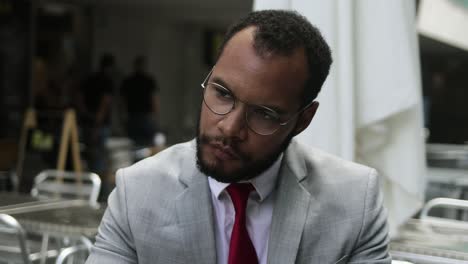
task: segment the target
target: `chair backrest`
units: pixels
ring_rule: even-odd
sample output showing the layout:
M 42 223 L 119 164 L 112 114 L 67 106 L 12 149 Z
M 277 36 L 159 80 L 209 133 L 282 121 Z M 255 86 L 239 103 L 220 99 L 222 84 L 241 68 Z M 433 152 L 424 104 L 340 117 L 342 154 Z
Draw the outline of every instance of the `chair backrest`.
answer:
M 9 215 L 5 214 L 0 214 L 0 263 L 3 263 L 3 261 L 15 263 L 21 263 L 30 264 L 29 253 L 26 243 L 26 235 L 23 229 L 16 219 Z
M 33 187 L 31 191 L 32 196 L 40 198 L 49 198 L 57 197 L 69 199 L 84 199 L 89 200 L 91 206 L 98 206 L 97 201 L 101 187 L 101 182 L 100 178 L 97 174 L 88 172 L 77 173 L 68 171 L 46 170 L 40 173 L 35 177 Z
M 57 257 L 55 263 L 58 264 L 62 264 L 64 263 L 71 258 L 75 257 L 79 258 L 74 260 L 80 263 L 85 263 L 86 259 L 90 252 L 90 248 L 85 245 L 81 244 L 79 245 L 71 246 L 67 248 L 62 249 L 60 253 Z

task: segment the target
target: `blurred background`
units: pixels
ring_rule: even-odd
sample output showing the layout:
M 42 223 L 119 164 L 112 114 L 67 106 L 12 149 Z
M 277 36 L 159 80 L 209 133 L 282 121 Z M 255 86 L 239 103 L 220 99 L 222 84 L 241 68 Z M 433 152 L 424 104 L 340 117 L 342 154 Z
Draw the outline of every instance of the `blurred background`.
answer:
M 321 30 L 332 48 L 334 55 L 333 69 L 319 97 L 321 108 L 311 127 L 298 137 L 307 144 L 324 149 L 337 155 L 375 167 L 380 172 L 393 235 L 410 218 L 420 211 L 426 201 L 438 197 L 468 199 L 468 33 L 468 0 L 372 1 L 323 1 L 241 0 L 235 1 L 199 0 L 0 0 L 0 191 L 30 192 L 37 174 L 47 169 L 64 171 L 97 173 L 102 183 L 99 200 L 104 201 L 114 185 L 114 173 L 118 168 L 128 166 L 171 145 L 192 139 L 195 134 L 201 98 L 201 82 L 214 63 L 217 49 L 228 26 L 238 18 L 253 10 L 277 8 L 297 10 Z M 438 214 L 453 219 L 468 219 L 468 214 L 448 210 Z
M 252 1 L 125 1 L 52 1 L 0 0 L 0 141 L 9 148 L 2 147 L 0 160 L 5 164 L 4 169 L 18 162 L 17 154 L 23 167 L 21 179 L 31 178 L 40 170 L 56 166 L 63 129 L 65 111 L 71 108 L 75 111 L 82 166 L 105 175 L 113 165 L 109 159 L 109 148 L 127 146 L 133 151 L 158 144 L 169 145 L 193 138 L 201 97 L 200 83 L 213 64 L 217 47 L 226 29 L 234 20 L 252 9 Z M 27 109 L 34 109 L 34 125 L 28 128 L 27 136 L 21 136 Z M 20 141 L 26 141 L 25 146 L 21 146 Z M 142 74 L 134 76 L 136 70 Z M 20 147 L 26 150 L 21 154 Z

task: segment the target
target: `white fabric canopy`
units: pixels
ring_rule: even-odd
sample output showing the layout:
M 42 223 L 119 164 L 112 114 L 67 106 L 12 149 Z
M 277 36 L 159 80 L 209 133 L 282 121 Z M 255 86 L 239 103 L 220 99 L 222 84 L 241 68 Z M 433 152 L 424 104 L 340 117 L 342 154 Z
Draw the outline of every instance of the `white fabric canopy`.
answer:
M 385 205 L 389 212 L 390 231 L 393 236 L 396 232 L 397 227 L 413 215 L 422 205 L 424 196 L 426 172 L 419 55 L 415 19 L 415 1 L 405 0 L 255 0 L 253 10 L 268 9 L 286 9 L 298 11 L 319 28 L 332 49 L 334 62 L 331 72 L 318 99 L 320 106 L 317 114 L 308 129 L 298 136 L 300 140 L 312 146 L 318 147 L 347 159 L 354 160 L 375 168 L 379 171 L 385 199 Z

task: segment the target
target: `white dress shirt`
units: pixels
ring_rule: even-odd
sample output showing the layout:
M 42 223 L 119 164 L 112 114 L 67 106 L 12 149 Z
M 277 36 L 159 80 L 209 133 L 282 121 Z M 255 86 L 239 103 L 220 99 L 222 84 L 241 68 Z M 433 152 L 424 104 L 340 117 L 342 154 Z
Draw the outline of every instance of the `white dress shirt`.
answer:
M 258 256 L 259 264 L 267 264 L 268 242 L 272 217 L 274 198 L 275 194 L 274 190 L 283 155 L 281 154 L 274 164 L 260 175 L 249 181 L 254 187 L 256 191 L 251 192 L 247 203 L 246 216 L 246 223 L 248 232 Z M 230 197 L 225 189 L 229 184 L 219 182 L 210 177 L 208 179 L 210 188 L 215 217 L 215 229 L 217 257 L 218 264 L 224 264 L 228 263 L 229 250 L 230 240 L 235 218 L 235 210 Z

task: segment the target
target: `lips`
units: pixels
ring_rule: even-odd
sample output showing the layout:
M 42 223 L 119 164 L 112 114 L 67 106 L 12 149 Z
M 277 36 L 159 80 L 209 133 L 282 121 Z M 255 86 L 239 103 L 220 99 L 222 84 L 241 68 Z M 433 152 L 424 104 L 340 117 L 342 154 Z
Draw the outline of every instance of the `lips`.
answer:
M 214 155 L 219 159 L 222 160 L 235 160 L 239 159 L 239 155 L 229 146 L 225 146 L 218 144 L 210 144 L 210 146 L 213 150 Z

